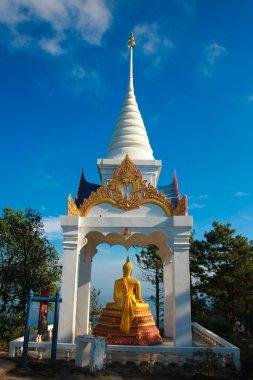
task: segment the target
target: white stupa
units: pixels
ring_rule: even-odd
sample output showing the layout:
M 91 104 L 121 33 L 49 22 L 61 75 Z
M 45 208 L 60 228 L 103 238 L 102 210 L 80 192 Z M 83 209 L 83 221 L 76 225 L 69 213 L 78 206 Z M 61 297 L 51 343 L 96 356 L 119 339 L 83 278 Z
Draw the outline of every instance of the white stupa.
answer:
M 162 165 L 161 160 L 155 160 L 144 123 L 136 101 L 134 90 L 133 77 L 133 50 L 135 47 L 135 42 L 133 34 L 132 32 L 128 43 L 128 47 L 130 52 L 129 69 L 129 76 L 126 94 L 121 111 L 118 117 L 116 124 L 108 150 L 106 159 L 97 159 L 97 163 L 102 183 L 111 178 L 112 174 L 120 163 L 125 157 L 128 154 L 142 172 L 144 178 L 154 186 L 157 186 L 158 180 Z
M 131 33 L 128 45 L 130 52 L 130 56 L 129 79 L 125 99 L 115 127 L 107 155 L 107 158 L 113 159 L 118 158 L 123 159 L 128 154 L 134 160 L 139 159 L 154 160 L 153 154 L 143 120 L 139 110 L 134 91 L 133 78 L 133 50 L 135 47 L 135 42 L 133 33 Z

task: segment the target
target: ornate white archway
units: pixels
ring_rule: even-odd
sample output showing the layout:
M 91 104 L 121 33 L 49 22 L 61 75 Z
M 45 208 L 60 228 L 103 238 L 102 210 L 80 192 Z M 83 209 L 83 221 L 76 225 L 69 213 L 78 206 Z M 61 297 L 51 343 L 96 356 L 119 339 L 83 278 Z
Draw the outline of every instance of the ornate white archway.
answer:
M 93 259 L 97 252 L 98 244 L 105 243 L 110 246 L 119 245 L 123 246 L 127 250 L 134 245 L 138 245 L 143 247 L 149 244 L 155 244 L 158 248 L 157 254 L 159 255 L 164 263 L 171 262 L 172 253 L 167 243 L 167 236 L 160 232 L 151 232 L 150 234 L 138 233 L 129 233 L 129 236 L 124 235 L 124 230 L 121 232 L 114 232 L 104 233 L 96 231 L 89 231 L 85 237 L 85 245 L 80 252 L 79 277 L 83 279 L 82 286 L 79 287 L 77 295 L 77 315 L 76 336 L 87 330 L 89 319 L 89 304 L 87 301 L 89 300 L 92 263 Z M 110 260 L 110 255 L 108 255 L 108 260 Z M 80 281 L 79 285 L 81 285 Z
M 112 174 L 110 179 L 106 181 L 81 204 L 79 208 L 69 196 L 68 215 L 61 218 L 61 223 L 64 234 L 64 250 L 62 284 L 62 296 L 64 301 L 61 308 L 59 336 L 61 342 L 74 342 L 76 335 L 88 334 L 89 322 L 89 306 L 92 259 L 96 252 L 97 245 L 101 243 L 112 245 L 119 244 L 128 249 L 131 245 L 140 245 L 155 244 L 159 249 L 158 254 L 162 259 L 164 267 L 164 326 L 165 336 L 173 337 L 177 346 L 192 345 L 191 326 L 190 294 L 189 251 L 189 240 L 192 223 L 192 217 L 187 216 L 187 206 L 186 197 L 179 198 L 176 206 L 172 205 L 171 200 L 167 198 L 145 179 L 135 164 L 127 154 L 125 159 L 118 165 Z M 125 227 L 130 232 L 129 236 L 124 235 Z
M 144 245 L 152 243 L 159 247 L 159 254 L 164 264 L 164 322 L 165 336 L 173 337 L 177 346 L 187 346 L 192 344 L 191 327 L 190 294 L 189 253 L 189 240 L 192 223 L 192 218 L 188 216 L 160 217 L 129 217 L 115 216 L 106 218 L 70 216 L 61 218 L 64 235 L 64 253 L 62 287 L 62 296 L 64 300 L 61 307 L 60 326 L 60 341 L 65 342 L 74 341 L 76 336 L 88 333 L 89 311 L 89 299 L 92 258 L 96 252 L 97 245 L 103 242 L 111 245 L 120 244 L 127 248 L 135 244 Z M 124 238 L 123 233 L 126 225 L 131 233 L 129 238 Z

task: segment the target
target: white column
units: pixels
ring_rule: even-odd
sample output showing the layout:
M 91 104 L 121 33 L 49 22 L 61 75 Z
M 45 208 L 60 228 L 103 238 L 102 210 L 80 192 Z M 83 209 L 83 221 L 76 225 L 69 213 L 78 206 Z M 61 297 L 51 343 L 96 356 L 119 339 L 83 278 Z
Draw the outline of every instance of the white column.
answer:
M 173 269 L 174 291 L 174 316 L 173 320 L 174 324 L 173 329 L 173 336 L 175 340 L 175 346 L 181 347 L 192 346 L 191 312 L 190 285 L 189 251 L 189 239 L 190 235 L 189 232 L 179 232 L 170 239 L 170 246 L 173 251 Z
M 79 277 L 78 282 L 77 303 L 76 326 L 76 336 L 81 335 L 88 334 L 89 330 L 89 324 L 90 302 L 90 285 L 91 277 L 92 257 L 91 248 L 89 244 L 82 248 L 79 260 Z
M 173 321 L 174 309 L 174 298 L 173 277 L 173 266 L 171 256 L 166 258 L 164 262 L 163 272 L 164 286 L 164 336 L 167 337 L 173 337 L 173 325 L 174 325 Z
M 59 342 L 73 343 L 75 338 L 76 307 L 77 293 L 77 284 L 78 262 L 79 257 L 78 236 L 78 217 L 62 217 L 61 223 L 64 234 L 64 240 L 63 245 L 64 249 L 63 258 L 63 268 L 61 284 L 61 295 L 63 300 L 60 306 L 59 331 Z M 73 218 L 71 220 L 67 218 Z

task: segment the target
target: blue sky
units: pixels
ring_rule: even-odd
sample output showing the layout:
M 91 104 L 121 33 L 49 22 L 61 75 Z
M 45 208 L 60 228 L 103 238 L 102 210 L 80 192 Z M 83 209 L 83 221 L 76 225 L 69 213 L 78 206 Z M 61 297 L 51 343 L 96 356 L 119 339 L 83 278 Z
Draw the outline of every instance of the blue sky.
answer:
M 49 237 L 56 242 L 57 247 L 61 250 L 61 234 L 58 221 L 59 215 L 66 214 L 68 193 L 75 196 L 82 167 L 88 181 L 99 182 L 96 159 L 105 157 L 114 126 L 124 98 L 128 72 L 128 55 L 127 42 L 131 31 L 135 32 L 134 71 L 135 93 L 156 159 L 162 159 L 163 167 L 159 184 L 170 183 L 176 168 L 181 193 L 189 196 L 189 214 L 193 215 L 197 236 L 201 237 L 210 227 L 212 221 L 231 222 L 238 232 L 253 240 L 253 178 L 252 174 L 253 108 L 253 2 L 249 0 L 175 0 L 161 1 L 137 0 L 132 2 L 109 0 L 0 0 L 0 81 L 1 171 L 0 206 L 21 209 L 32 207 L 42 212 Z

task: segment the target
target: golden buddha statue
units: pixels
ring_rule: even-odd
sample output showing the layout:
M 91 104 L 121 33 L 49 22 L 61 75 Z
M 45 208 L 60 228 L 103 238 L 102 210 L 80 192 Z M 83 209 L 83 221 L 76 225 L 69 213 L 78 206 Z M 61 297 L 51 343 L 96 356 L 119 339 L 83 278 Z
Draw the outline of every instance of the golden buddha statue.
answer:
M 121 345 L 147 345 L 158 344 L 162 342 L 162 340 L 158 329 L 155 325 L 154 319 L 149 308 L 149 304 L 143 301 L 141 295 L 141 285 L 139 280 L 131 278 L 133 267 L 128 256 L 126 262 L 123 267 L 123 278 L 116 280 L 114 286 L 114 302 L 107 303 L 105 308 L 103 308 L 98 322 L 93 331 L 94 335 L 106 337 L 108 344 Z

